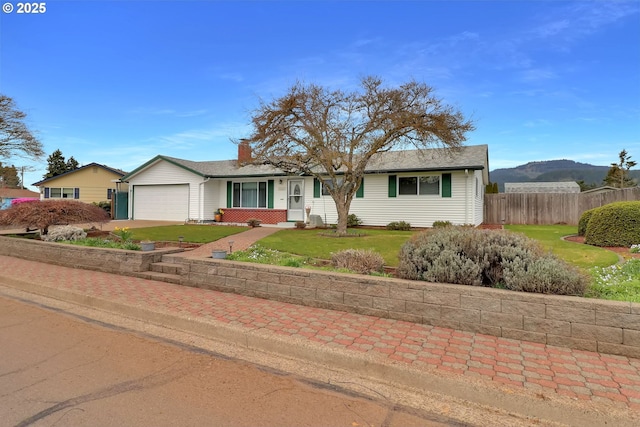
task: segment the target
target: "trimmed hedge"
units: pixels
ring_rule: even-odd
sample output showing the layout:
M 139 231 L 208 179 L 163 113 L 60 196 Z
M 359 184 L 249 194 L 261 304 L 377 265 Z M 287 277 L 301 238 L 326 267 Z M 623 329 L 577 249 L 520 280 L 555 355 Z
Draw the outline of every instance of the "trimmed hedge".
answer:
M 600 208 L 594 208 L 583 212 L 580 218 L 578 225 L 578 235 L 581 236 L 585 236 L 586 231 L 589 220 L 590 221 L 591 217 L 595 211 Z
M 585 234 L 585 243 L 596 246 L 604 247 L 608 246 L 613 247 L 630 247 L 631 245 L 640 243 L 640 201 L 635 201 L 631 202 L 618 202 L 605 205 L 599 208 L 594 209 L 587 223 Z

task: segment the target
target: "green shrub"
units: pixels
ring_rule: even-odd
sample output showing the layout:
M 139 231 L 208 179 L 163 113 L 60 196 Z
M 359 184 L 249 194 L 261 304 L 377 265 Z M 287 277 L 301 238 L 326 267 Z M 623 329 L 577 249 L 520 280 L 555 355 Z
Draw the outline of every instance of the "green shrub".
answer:
M 439 220 L 441 221 L 434 221 L 432 225 L 433 228 L 439 228 L 452 226 L 452 223 L 449 221 L 443 221 Z
M 585 243 L 596 246 L 629 247 L 640 242 L 640 201 L 633 201 L 631 202 L 619 202 L 608 204 L 594 210 L 587 224 L 585 235 Z
M 518 258 L 504 263 L 504 279 L 505 289 L 517 291 L 532 292 L 562 295 L 576 295 L 583 296 L 588 287 L 589 283 L 589 279 L 575 268 L 571 267 L 560 260 L 549 255 L 543 257 L 531 260 L 525 260 Z
M 406 279 L 479 286 L 487 286 L 526 291 L 559 294 L 582 294 L 586 286 L 586 279 L 561 261 L 544 254 L 543 250 L 537 242 L 522 235 L 505 231 L 483 230 L 465 227 L 445 227 L 431 230 L 415 235 L 401 248 L 399 265 L 397 272 L 399 277 Z M 524 275 L 524 279 L 517 275 Z
M 411 227 L 411 224 L 407 222 L 403 221 L 395 221 L 386 225 L 386 229 L 391 230 L 410 231 Z
M 590 219 L 593 214 L 599 208 L 595 208 L 583 212 L 580 218 L 578 225 L 578 235 L 580 236 L 584 236 L 586 232 L 587 226 Z
M 331 262 L 333 267 L 340 269 L 348 269 L 348 270 L 363 274 L 370 274 L 374 272 L 383 272 L 384 262 L 383 257 L 379 254 L 370 250 L 356 249 L 346 249 L 333 254 L 332 253 Z
M 358 226 L 362 224 L 362 220 L 359 218 L 354 214 L 349 214 L 347 220 L 347 226 L 350 227 L 354 227 Z

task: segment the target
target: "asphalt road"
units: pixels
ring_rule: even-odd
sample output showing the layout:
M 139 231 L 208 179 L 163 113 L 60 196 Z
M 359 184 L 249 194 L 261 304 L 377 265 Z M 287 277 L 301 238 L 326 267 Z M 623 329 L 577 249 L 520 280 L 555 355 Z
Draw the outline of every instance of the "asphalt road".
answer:
M 0 424 L 8 426 L 321 426 L 407 426 L 429 426 L 462 425 L 439 415 L 394 404 L 384 399 L 377 400 L 346 389 L 236 359 L 173 340 L 158 338 L 29 301 L 0 295 Z

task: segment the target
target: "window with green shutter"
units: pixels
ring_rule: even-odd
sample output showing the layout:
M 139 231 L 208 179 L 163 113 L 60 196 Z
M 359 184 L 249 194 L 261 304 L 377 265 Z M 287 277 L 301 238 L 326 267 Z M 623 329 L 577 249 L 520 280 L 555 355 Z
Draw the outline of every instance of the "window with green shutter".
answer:
M 452 197 L 452 175 L 449 173 L 444 173 L 446 174 L 442 174 L 442 197 L 446 197 L 448 198 Z
M 397 195 L 397 176 L 395 175 L 389 175 L 388 180 L 388 197 L 396 197 Z
M 356 192 L 356 198 L 363 198 L 364 196 L 364 178 L 363 178 L 359 187 Z

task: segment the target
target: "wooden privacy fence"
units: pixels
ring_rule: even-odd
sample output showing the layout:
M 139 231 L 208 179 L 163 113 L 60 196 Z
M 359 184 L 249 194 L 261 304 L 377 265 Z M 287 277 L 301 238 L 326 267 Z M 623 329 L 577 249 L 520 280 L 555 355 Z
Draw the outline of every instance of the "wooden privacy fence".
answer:
M 600 193 L 511 193 L 485 194 L 484 219 L 484 224 L 515 224 L 548 225 L 564 223 L 571 225 L 577 225 L 581 215 L 584 211 L 611 203 L 622 201 L 635 201 L 640 200 L 640 186 L 618 190 L 613 190 Z

